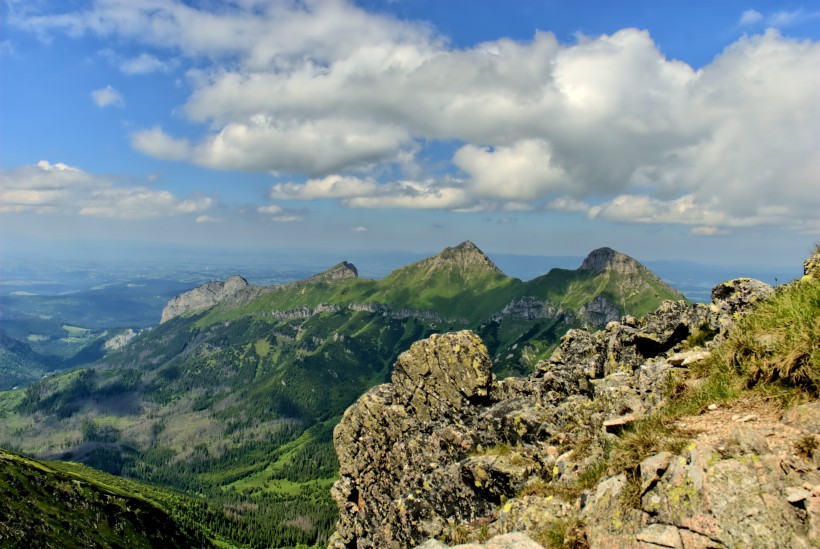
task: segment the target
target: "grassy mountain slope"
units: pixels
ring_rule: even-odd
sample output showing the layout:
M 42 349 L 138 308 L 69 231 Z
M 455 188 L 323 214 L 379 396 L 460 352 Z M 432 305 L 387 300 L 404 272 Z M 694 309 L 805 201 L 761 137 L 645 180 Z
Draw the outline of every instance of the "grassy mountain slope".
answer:
M 528 283 L 504 275 L 478 248 L 467 242 L 405 267 L 378 281 L 359 279 L 351 265 L 343 263 L 324 273 L 296 283 L 258 289 L 247 302 L 237 299 L 173 318 L 145 332 L 92 368 L 48 378 L 22 390 L 0 394 L 0 443 L 40 456 L 75 460 L 109 472 L 202 495 L 245 527 L 233 528 L 218 522 L 214 532 L 237 543 L 286 545 L 323 543 L 335 520 L 335 507 L 327 494 L 338 467 L 331 441 L 332 428 L 346 408 L 369 388 L 388 379 L 392 363 L 410 344 L 435 332 L 472 327 L 482 335 L 501 370 L 524 372 L 551 349 L 567 329 L 588 322 L 581 307 L 599 295 L 607 298 L 617 312 L 645 300 L 659 304 L 661 292 L 646 294 L 636 261 L 604 253 L 583 270 L 557 270 Z M 540 311 L 536 314 L 503 311 L 516 300 Z
M 0 451 L 0 546 L 16 546 L 65 548 L 94 546 L 105 547 L 208 547 L 212 545 L 198 529 L 181 526 L 161 507 L 122 486 L 125 482 L 120 479 L 108 484 L 101 481 L 99 473 L 69 464 L 45 463 L 2 450 Z

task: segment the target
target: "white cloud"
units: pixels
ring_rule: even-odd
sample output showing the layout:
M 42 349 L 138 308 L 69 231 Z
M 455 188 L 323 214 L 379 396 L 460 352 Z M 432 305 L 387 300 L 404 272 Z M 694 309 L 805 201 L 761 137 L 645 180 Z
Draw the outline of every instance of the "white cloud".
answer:
M 759 12 L 753 9 L 748 9 L 742 13 L 739 22 L 739 26 L 747 26 L 752 25 L 759 22 L 763 19 L 763 15 Z
M 208 215 L 199 215 L 195 220 L 196 223 L 216 223 L 221 221 L 221 219 L 212 217 Z
M 124 100 L 122 94 L 110 85 L 107 85 L 106 87 L 95 90 L 91 92 L 92 99 L 98 107 L 103 108 L 110 106 L 122 107 L 124 104 Z
M 162 51 L 196 67 L 188 72 L 192 92 L 180 113 L 208 129 L 190 140 L 169 135 L 157 126 L 132 134 L 132 147 L 150 156 L 215 168 L 295 174 L 309 178 L 306 182 L 274 184 L 269 196 L 274 199 L 335 199 L 350 207 L 441 208 L 455 211 L 537 209 L 585 212 L 593 217 L 629 222 L 684 223 L 698 228 L 816 221 L 820 210 L 820 150 L 820 43 L 790 40 L 773 31 L 740 39 L 699 70 L 664 56 L 647 32 L 632 28 L 563 45 L 550 33 L 537 33 L 529 43 L 503 39 L 456 50 L 427 26 L 367 12 L 344 0 L 321 2 L 237 2 L 211 10 L 212 3 L 190 5 L 172 1 L 136 0 L 129 2 L 100 2 L 83 12 L 26 17 L 13 23 L 38 33 L 97 34 L 135 42 L 161 57 L 140 57 L 145 68 L 161 62 Z M 749 9 L 740 16 L 739 25 L 788 25 L 817 15 L 803 11 L 765 14 Z M 426 151 L 440 140 L 457 148 L 448 165 L 423 172 Z
M 277 214 L 282 212 L 284 210 L 280 206 L 276 205 L 267 205 L 269 206 L 260 207 L 256 208 L 259 213 L 270 214 Z
M 170 65 L 149 54 L 143 53 L 135 58 L 127 59 L 122 62 L 119 69 L 126 74 L 147 74 L 155 72 L 165 72 L 170 70 Z
M 172 59 L 164 61 L 151 54 L 145 53 L 141 53 L 135 57 L 124 57 L 110 48 L 106 48 L 98 52 L 99 56 L 106 60 L 113 66 L 125 74 L 132 75 L 141 75 L 159 72 L 170 72 L 178 63 L 176 59 Z
M 52 164 L 44 160 L 33 166 L 24 166 L 0 172 L 4 184 L 0 192 L 0 212 L 22 212 L 76 214 L 87 216 L 110 218 L 135 219 L 193 213 L 207 210 L 215 203 L 211 197 L 196 197 L 180 198 L 169 192 L 138 185 L 122 185 L 113 178 L 92 174 L 62 163 Z
M 522 140 L 509 147 L 502 147 L 492 150 L 471 145 L 465 145 L 454 154 L 453 163 L 469 175 L 469 188 L 476 196 L 512 200 L 529 200 L 567 189 L 569 182 L 567 175 L 561 168 L 553 165 L 550 143 L 539 140 Z
M 381 185 L 377 193 L 371 195 L 351 197 L 344 199 L 343 203 L 350 207 L 359 208 L 394 208 L 417 209 L 447 209 L 455 211 L 464 211 L 468 209 L 478 211 L 485 209 L 483 205 L 470 198 L 463 188 L 456 187 L 433 180 L 423 182 L 405 181 L 399 181 L 388 184 Z
M 349 176 L 332 175 L 319 179 L 310 179 L 303 183 L 282 183 L 274 185 L 269 193 L 269 197 L 275 199 L 304 199 L 333 198 L 347 198 L 375 194 L 380 186 L 372 179 L 361 179 L 357 177 Z
M 273 216 L 271 219 L 276 222 L 285 223 L 296 222 L 304 220 L 303 216 L 295 214 L 282 214 L 284 215 Z
M 135 132 L 131 135 L 131 144 L 137 150 L 147 155 L 164 160 L 184 160 L 190 157 L 192 149 L 188 141 L 184 139 L 177 139 L 167 135 L 159 126 L 154 128 L 142 130 Z
M 768 19 L 768 23 L 778 28 L 786 27 L 806 18 L 806 13 L 802 10 L 788 11 L 779 11 L 772 14 Z
M 820 11 L 808 12 L 801 8 L 796 10 L 789 11 L 783 10 L 769 13 L 765 15 L 753 9 L 747 10 L 742 13 L 738 25 L 741 26 L 751 26 L 759 23 L 771 27 L 780 29 L 804 22 L 813 19 L 820 18 Z
M 275 204 L 259 207 L 258 207 L 256 212 L 269 215 L 271 220 L 277 222 L 293 222 L 302 221 L 304 217 L 299 213 L 285 209 Z
M 362 232 L 367 232 L 368 230 L 366 227 L 362 226 L 357 226 L 350 229 L 352 230 L 350 231 L 359 233 Z
M 697 226 L 690 229 L 690 234 L 694 236 L 721 236 L 731 234 L 727 230 L 712 226 Z

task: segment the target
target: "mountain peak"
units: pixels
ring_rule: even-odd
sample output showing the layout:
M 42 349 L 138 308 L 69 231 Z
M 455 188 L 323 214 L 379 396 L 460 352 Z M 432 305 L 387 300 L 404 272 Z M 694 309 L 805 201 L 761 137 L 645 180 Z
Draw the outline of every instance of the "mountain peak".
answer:
M 603 247 L 592 251 L 584 260 L 581 265 L 579 270 L 591 271 L 595 273 L 601 273 L 609 270 L 624 274 L 631 273 L 635 273 L 641 265 L 638 261 L 622 253 L 616 251 L 608 247 Z
M 500 269 L 472 242 L 468 240 L 453 247 L 448 247 L 438 254 L 429 259 L 435 266 L 455 266 L 468 269 L 492 270 L 501 273 Z
M 343 260 L 342 262 L 334 266 L 327 270 L 313 276 L 308 279 L 310 281 L 334 281 L 339 280 L 354 279 L 358 277 L 358 272 L 355 266 L 351 263 Z

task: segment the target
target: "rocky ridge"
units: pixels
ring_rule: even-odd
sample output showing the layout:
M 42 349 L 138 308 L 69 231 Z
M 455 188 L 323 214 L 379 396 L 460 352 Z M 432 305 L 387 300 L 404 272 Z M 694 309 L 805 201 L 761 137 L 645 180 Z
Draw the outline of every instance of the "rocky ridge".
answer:
M 259 288 L 251 285 L 242 276 L 234 275 L 223 281 L 211 281 L 171 299 L 163 310 L 160 323 L 166 322 L 178 316 L 201 309 L 205 309 L 227 301 L 237 301 L 250 299 Z
M 273 317 L 279 319 L 304 319 L 318 312 L 348 308 L 352 310 L 379 309 L 372 311 L 396 318 L 412 318 L 435 323 L 449 322 L 462 325 L 489 320 L 499 323 L 505 320 L 531 322 L 546 319 L 567 324 L 580 323 L 586 326 L 603 326 L 643 300 L 659 302 L 661 296 L 683 297 L 635 260 L 609 248 L 593 250 L 577 271 L 556 270 L 527 283 L 507 277 L 473 242 L 465 241 L 436 255 L 398 269 L 381 281 L 365 280 L 347 299 L 331 293 L 332 302 L 321 301 L 311 307 L 300 303 L 291 310 L 276 306 L 269 309 Z M 233 276 L 223 282 L 213 281 L 171 299 L 162 312 L 161 323 L 182 315 L 218 306 L 223 310 L 243 306 L 258 297 L 285 293 L 314 286 L 319 292 L 333 284 L 343 283 L 359 278 L 354 264 L 344 261 L 329 269 L 304 280 L 287 284 L 262 287 L 251 285 L 240 276 Z M 482 299 L 493 292 L 505 294 L 507 302 L 499 302 L 497 311 L 482 311 L 482 318 L 466 318 L 475 310 L 457 306 L 459 291 L 471 299 Z M 577 282 L 562 287 L 562 277 L 581 277 Z M 253 314 L 265 315 L 264 307 L 256 306 Z M 572 292 L 572 305 L 565 304 L 567 296 L 563 292 Z M 595 283 L 598 277 L 604 277 L 600 284 Z
M 757 280 L 739 279 L 715 287 L 710 305 L 668 301 L 645 318 L 624 317 L 600 331 L 570 330 L 557 349 L 530 377 L 495 380 L 485 346 L 474 333 L 466 331 L 434 336 L 413 345 L 396 363 L 391 383 L 373 388 L 348 409 L 333 435 L 340 463 L 340 478 L 331 490 L 341 515 L 329 548 L 414 547 L 441 549 L 451 543 L 489 539 L 483 547 L 542 547 L 535 541 L 549 524 L 586 524 L 577 534 L 579 546 L 652 548 L 820 546 L 820 458 L 795 454 L 795 441 L 809 437 L 820 441 L 820 409 L 816 403 L 797 408 L 782 418 L 738 411 L 725 417 L 729 427 L 721 434 L 696 435 L 679 453 L 663 452 L 645 459 L 631 475 L 621 474 L 606 479 L 575 497 L 554 497 L 574 485 L 599 461 L 607 440 L 663 404 L 668 380 L 710 355 L 710 347 L 687 348 L 686 339 L 706 331 L 725 338 L 737 319 L 757 301 L 771 296 L 774 290 Z M 588 268 L 598 269 L 607 262 L 592 258 Z M 631 494 L 632 507 L 621 504 Z

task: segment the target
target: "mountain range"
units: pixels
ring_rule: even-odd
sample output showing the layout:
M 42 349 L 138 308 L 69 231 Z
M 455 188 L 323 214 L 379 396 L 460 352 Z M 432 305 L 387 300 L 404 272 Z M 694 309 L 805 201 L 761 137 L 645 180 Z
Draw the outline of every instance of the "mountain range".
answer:
M 591 252 L 577 270 L 556 269 L 527 282 L 507 276 L 473 243 L 465 242 L 436 255 L 398 269 L 379 281 L 360 278 L 356 267 L 346 261 L 300 282 L 258 287 L 239 276 L 208 283 L 169 300 L 159 323 L 107 354 L 94 366 L 48 377 L 24 389 L 0 393 L 0 447 L 44 458 L 78 461 L 109 473 L 174 489 L 200 499 L 208 508 L 213 536 L 236 544 L 285 546 L 326 541 L 336 519 L 336 507 L 327 495 L 339 469 L 330 436 L 345 409 L 368 389 L 389 379 L 393 363 L 412 343 L 436 333 L 470 328 L 485 341 L 498 376 L 527 373 L 553 350 L 563 334 L 573 327 L 600 328 L 624 315 L 640 316 L 657 308 L 663 300 L 684 298 L 635 260 L 606 247 Z

